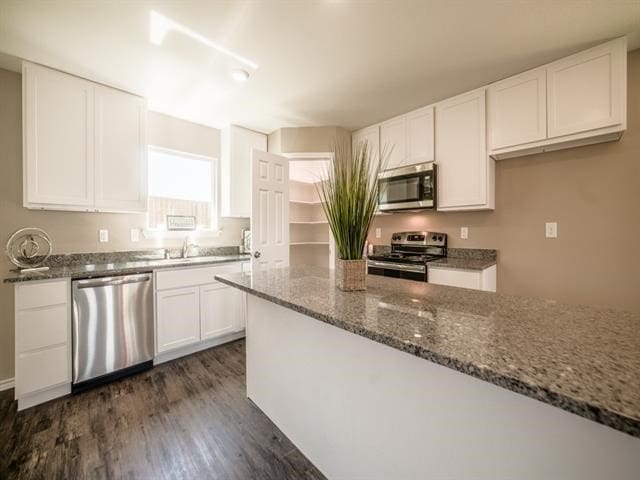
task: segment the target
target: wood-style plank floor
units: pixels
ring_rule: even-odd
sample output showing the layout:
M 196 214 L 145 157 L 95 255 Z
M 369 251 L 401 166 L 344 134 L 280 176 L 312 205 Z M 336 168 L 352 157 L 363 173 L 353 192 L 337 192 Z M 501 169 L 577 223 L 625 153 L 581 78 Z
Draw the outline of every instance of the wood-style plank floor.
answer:
M 17 413 L 12 390 L 0 392 L 0 479 L 223 479 L 321 479 L 325 478 L 254 404 L 245 397 L 245 342 L 241 340 L 160 365 L 147 372 L 76 395 L 66 397 Z

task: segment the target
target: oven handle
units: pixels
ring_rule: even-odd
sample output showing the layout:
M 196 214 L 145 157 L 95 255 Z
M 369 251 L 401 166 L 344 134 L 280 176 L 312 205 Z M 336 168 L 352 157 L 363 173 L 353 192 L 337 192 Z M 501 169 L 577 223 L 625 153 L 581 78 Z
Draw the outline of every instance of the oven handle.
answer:
M 373 267 L 395 270 L 411 272 L 420 273 L 425 273 L 426 266 L 422 265 L 410 265 L 397 263 L 376 261 L 374 260 L 368 260 L 368 266 Z

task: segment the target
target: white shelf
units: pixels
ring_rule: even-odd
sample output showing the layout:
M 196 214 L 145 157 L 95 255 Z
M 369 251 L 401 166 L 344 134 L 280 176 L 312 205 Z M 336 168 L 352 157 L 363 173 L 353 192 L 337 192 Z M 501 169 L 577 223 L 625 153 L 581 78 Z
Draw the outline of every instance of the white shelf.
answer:
M 291 247 L 292 246 L 311 245 L 329 245 L 329 242 L 290 242 Z
M 310 201 L 304 200 L 294 200 L 290 199 L 289 202 L 290 203 L 300 204 L 313 205 L 321 205 L 322 202 L 319 200 Z
M 321 224 L 328 224 L 328 221 L 324 220 L 321 220 L 317 221 L 290 221 L 290 224 L 302 225 Z

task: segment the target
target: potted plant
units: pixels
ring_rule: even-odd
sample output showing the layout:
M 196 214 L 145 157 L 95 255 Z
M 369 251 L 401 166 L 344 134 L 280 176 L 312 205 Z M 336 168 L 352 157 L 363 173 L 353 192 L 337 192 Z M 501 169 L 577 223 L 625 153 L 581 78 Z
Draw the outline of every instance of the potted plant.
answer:
M 382 167 L 384 152 L 375 157 L 366 140 L 359 143 L 353 151 L 345 145 L 335 145 L 333 162 L 327 170 L 326 179 L 316 185 L 336 246 L 335 275 L 337 287 L 345 291 L 366 290 L 367 265 L 363 253 L 369 229 L 378 205 L 379 184 L 377 179 Z

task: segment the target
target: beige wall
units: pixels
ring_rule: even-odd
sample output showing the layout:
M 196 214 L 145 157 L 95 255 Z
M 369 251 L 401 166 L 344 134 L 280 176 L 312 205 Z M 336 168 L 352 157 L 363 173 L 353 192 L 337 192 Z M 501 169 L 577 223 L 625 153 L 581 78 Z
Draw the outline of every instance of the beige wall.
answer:
M 628 105 L 628 129 L 620 141 L 502 161 L 496 163 L 496 209 L 491 212 L 457 213 L 408 213 L 376 218 L 373 226 L 382 228 L 382 239 L 376 239 L 372 231 L 369 240 L 375 243 L 389 243 L 392 231 L 432 229 L 449 233 L 451 246 L 494 248 L 499 249 L 498 274 L 498 291 L 553 299 L 565 302 L 596 305 L 640 311 L 640 49 L 629 54 Z M 545 221 L 558 221 L 558 239 L 546 239 L 543 234 Z M 469 240 L 461 240 L 458 233 L 461 226 L 469 226 Z
M 145 227 L 145 216 L 133 214 L 104 214 L 73 212 L 33 211 L 22 208 L 21 89 L 21 78 L 19 74 L 0 69 L 0 208 L 0 242 L 4 243 L 12 232 L 21 227 L 36 226 L 44 228 L 53 238 L 55 253 L 110 251 L 181 245 L 181 240 L 143 239 L 135 243 L 130 242 L 130 229 Z M 148 140 L 151 145 L 215 157 L 220 157 L 220 134 L 218 130 L 150 112 L 148 116 Z M 0 289 L 0 380 L 13 377 L 14 338 L 13 327 L 13 286 L 1 284 Z M 221 236 L 213 238 L 195 238 L 196 243 L 203 245 L 240 245 L 241 228 L 248 228 L 249 219 L 220 219 Z M 101 227 L 109 230 L 110 242 L 98 243 L 98 231 Z M 8 273 L 10 265 L 3 255 L 0 261 L 0 277 L 4 278 Z
M 273 153 L 326 152 L 332 151 L 335 143 L 350 142 L 350 133 L 341 127 L 327 126 L 322 127 L 314 127 L 282 128 L 271 133 L 268 137 L 268 150 Z

